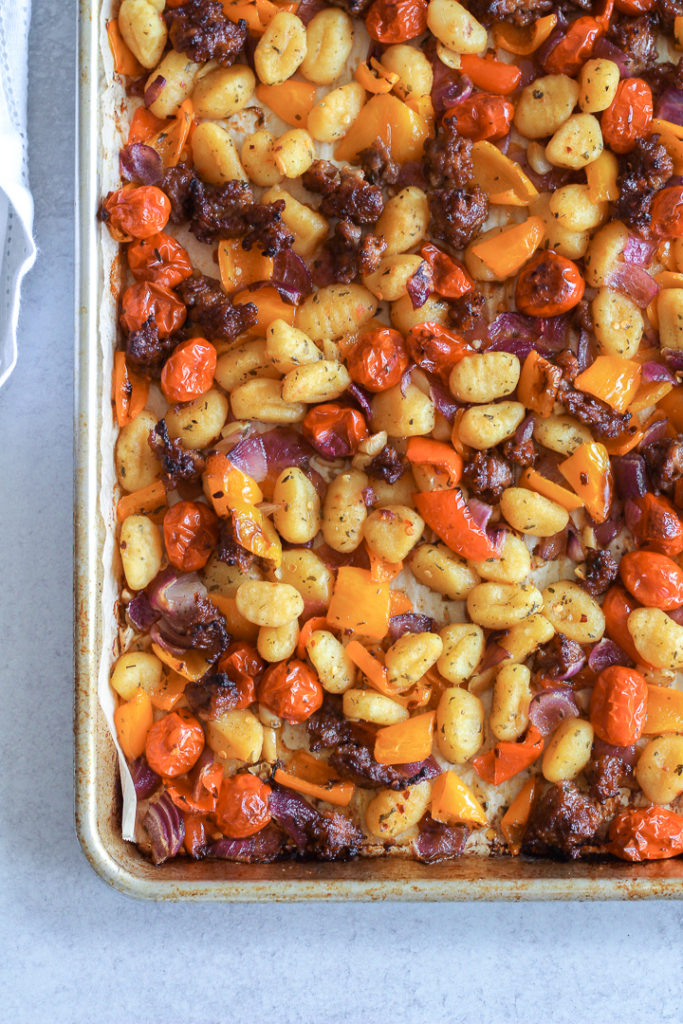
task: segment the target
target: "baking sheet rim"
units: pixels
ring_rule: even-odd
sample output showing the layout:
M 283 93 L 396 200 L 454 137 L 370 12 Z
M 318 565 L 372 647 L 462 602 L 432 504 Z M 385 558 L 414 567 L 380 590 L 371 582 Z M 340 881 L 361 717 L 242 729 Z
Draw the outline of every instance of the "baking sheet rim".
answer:
M 99 599 L 101 564 L 99 557 L 105 529 L 98 509 L 97 490 L 101 467 L 99 444 L 104 412 L 97 397 L 102 393 L 97 344 L 97 267 L 96 220 L 98 173 L 99 131 L 98 82 L 101 74 L 98 44 L 99 4 L 90 0 L 79 0 L 79 34 L 77 147 L 76 322 L 74 463 L 75 535 L 75 712 L 74 716 L 76 832 L 87 860 L 104 881 L 128 896 L 157 900 L 289 901 L 312 900 L 579 900 L 683 898 L 683 864 L 680 860 L 633 866 L 614 864 L 577 864 L 476 857 L 441 865 L 426 866 L 402 859 L 356 861 L 343 865 L 278 864 L 254 866 L 177 862 L 155 869 L 112 829 L 114 789 L 104 783 L 113 770 L 113 744 L 107 757 L 103 752 L 107 742 L 97 695 L 97 654 L 102 634 L 102 614 Z M 475 861 L 480 878 L 468 876 L 466 861 Z M 205 878 L 207 868 L 233 878 Z M 512 864 L 518 876 L 509 875 Z

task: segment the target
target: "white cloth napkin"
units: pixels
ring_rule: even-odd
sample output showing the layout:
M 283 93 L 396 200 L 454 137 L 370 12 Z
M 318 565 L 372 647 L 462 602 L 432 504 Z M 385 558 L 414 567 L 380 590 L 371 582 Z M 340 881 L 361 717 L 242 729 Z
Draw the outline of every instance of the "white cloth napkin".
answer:
M 31 0 L 0 0 L 0 388 L 9 377 L 17 361 L 16 331 L 19 313 L 21 280 L 36 260 L 36 248 L 32 237 L 33 221 L 33 202 L 28 183 L 26 118 L 28 63 L 28 40 Z

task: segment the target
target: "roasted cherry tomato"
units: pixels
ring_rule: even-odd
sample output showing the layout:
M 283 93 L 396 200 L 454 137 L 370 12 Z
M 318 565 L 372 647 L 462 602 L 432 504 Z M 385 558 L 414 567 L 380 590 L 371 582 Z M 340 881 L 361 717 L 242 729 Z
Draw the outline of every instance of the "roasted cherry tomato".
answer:
M 634 862 L 667 858 L 677 856 L 683 852 L 683 816 L 665 807 L 653 806 L 643 809 L 633 809 L 621 812 L 611 822 L 609 832 L 609 850 L 615 855 L 625 860 Z
M 164 365 L 161 375 L 161 388 L 169 403 L 186 402 L 198 397 L 209 391 L 213 383 L 217 360 L 216 350 L 211 343 L 201 338 L 193 338 L 178 345 Z
M 201 859 L 205 854 L 208 843 L 205 818 L 201 815 L 193 814 L 183 814 L 185 830 L 185 834 L 183 842 L 184 848 L 187 854 L 194 859 Z
M 621 579 L 627 590 L 644 606 L 657 608 L 667 611 L 683 606 L 683 570 L 667 555 L 651 551 L 640 550 L 629 552 L 623 555 L 619 567 Z
M 460 335 L 435 322 L 426 322 L 411 328 L 406 340 L 409 355 L 413 361 L 425 371 L 436 375 L 446 383 L 453 366 L 469 353 L 473 351 Z
M 222 764 L 212 759 L 202 765 L 203 756 L 197 763 L 193 769 L 188 780 L 181 780 L 172 785 L 167 785 L 167 791 L 174 804 L 183 812 L 194 814 L 206 814 L 215 812 L 218 797 L 223 780 L 224 772 Z
M 227 677 L 227 685 L 220 684 L 211 695 L 209 714 L 210 718 L 217 718 L 226 711 L 247 708 L 256 701 L 256 682 L 262 674 L 266 666 L 254 647 L 244 642 L 236 642 L 231 645 L 216 664 L 216 672 Z
M 539 317 L 549 317 L 565 313 L 578 305 L 584 294 L 585 282 L 576 264 L 571 260 L 549 249 L 538 253 L 527 263 L 518 276 L 515 294 L 515 301 L 519 310 L 528 315 Z
M 359 411 L 336 403 L 326 403 L 312 407 L 305 417 L 302 424 L 303 434 L 323 457 L 331 459 L 348 456 L 356 453 L 360 442 L 369 435 L 365 419 Z
M 261 830 L 271 819 L 269 804 L 271 788 L 257 777 L 249 773 L 245 773 L 224 779 L 219 798 L 216 813 L 216 821 L 220 829 L 229 837 L 238 839 L 250 836 Z
M 163 525 L 164 542 L 169 561 L 176 569 L 189 572 L 199 570 L 205 566 L 216 545 L 220 530 L 219 519 L 208 505 L 189 501 L 180 501 L 171 507 L 164 516 Z
M 350 375 L 354 381 L 371 392 L 380 392 L 398 384 L 409 362 L 406 352 L 403 338 L 399 332 L 390 328 L 378 328 L 360 338 L 348 357 L 347 364 Z
M 100 215 L 101 219 L 106 223 L 113 237 L 118 241 L 127 241 L 148 238 L 162 231 L 168 222 L 171 210 L 170 201 L 163 191 L 155 186 L 139 186 L 127 185 L 122 188 L 109 194 L 103 204 Z
M 683 525 L 676 511 L 667 498 L 647 492 L 643 497 L 632 500 L 633 511 L 628 514 L 628 524 L 634 538 L 639 545 L 646 545 L 650 548 L 672 558 L 683 552 Z
M 556 45 L 548 52 L 542 62 L 543 69 L 548 74 L 563 74 L 573 77 L 592 54 L 596 41 L 604 30 L 601 21 L 594 18 L 586 16 L 577 19 L 569 25 L 565 32 L 561 34 Z
M 615 153 L 624 154 L 632 150 L 637 140 L 646 136 L 653 116 L 653 105 L 651 87 L 641 78 L 629 78 L 620 80 L 615 97 L 610 106 L 602 113 L 601 126 L 604 141 Z
M 646 718 L 648 693 L 647 683 L 643 676 L 634 669 L 613 665 L 602 671 L 598 677 L 593 688 L 590 705 L 590 720 L 597 736 L 603 741 L 616 746 L 628 746 L 634 743 L 640 738 Z
M 304 662 L 296 659 L 288 662 L 280 662 L 269 667 L 264 674 L 260 684 L 258 693 L 259 701 L 275 714 L 292 724 L 301 723 L 310 717 L 322 704 L 323 690 L 315 674 Z
M 368 11 L 365 22 L 368 33 L 375 40 L 384 44 L 392 44 L 401 43 L 421 35 L 427 29 L 427 0 L 374 0 Z
M 478 92 L 462 100 L 446 111 L 446 117 L 455 119 L 455 125 L 460 135 L 475 141 L 487 140 L 494 141 L 508 135 L 514 114 L 514 107 L 512 103 L 500 96 L 493 95 L 489 93 Z
M 421 256 L 426 260 L 430 267 L 432 275 L 432 290 L 444 298 L 456 299 L 474 289 L 474 283 L 464 266 L 431 243 L 426 243 L 421 250 Z
M 184 324 L 187 313 L 185 305 L 172 293 L 152 282 L 143 281 L 130 286 L 122 295 L 122 305 L 121 322 L 128 333 L 140 330 L 145 323 L 152 318 L 156 324 L 160 338 L 168 337 Z
M 654 235 L 661 237 L 683 237 L 683 186 L 670 186 L 655 193 L 651 208 L 651 229 Z
M 127 256 L 130 270 L 137 281 L 152 281 L 164 288 L 170 289 L 192 275 L 192 266 L 187 252 L 180 243 L 163 231 L 148 238 L 135 241 L 128 247 Z
M 635 646 L 632 637 L 628 629 L 627 620 L 632 611 L 641 606 L 623 587 L 617 585 L 610 588 L 605 597 L 602 607 L 606 622 L 606 632 L 611 639 L 621 647 L 631 660 L 637 663 L 644 663 Z
M 193 767 L 201 755 L 205 742 L 203 730 L 196 718 L 188 710 L 181 709 L 171 712 L 154 724 L 147 735 L 145 753 L 149 766 L 161 776 L 172 777 L 184 774 Z

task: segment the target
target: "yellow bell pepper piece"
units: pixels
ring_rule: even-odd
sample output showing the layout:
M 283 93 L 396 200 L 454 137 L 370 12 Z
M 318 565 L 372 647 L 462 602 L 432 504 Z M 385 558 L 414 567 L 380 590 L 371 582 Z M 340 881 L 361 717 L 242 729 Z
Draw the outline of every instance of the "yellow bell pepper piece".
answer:
M 197 650 L 187 650 L 182 657 L 176 657 L 156 643 L 152 643 L 152 651 L 164 664 L 192 682 L 199 680 L 209 670 L 210 664 Z
M 428 125 L 424 118 L 417 114 L 405 103 L 392 94 L 373 96 L 363 107 L 359 115 L 335 149 L 335 156 L 337 160 L 355 163 L 361 151 L 367 148 L 374 142 L 379 139 L 389 147 L 392 158 L 399 163 L 417 160 L 422 156 L 425 141 L 429 134 Z
M 643 730 L 645 735 L 657 735 L 665 733 L 683 733 L 683 692 L 672 688 L 653 685 L 648 685 L 648 696 L 646 721 Z
M 605 522 L 610 509 L 613 491 L 612 475 L 609 455 L 604 445 L 596 442 L 581 444 L 572 455 L 558 466 L 561 473 L 583 501 L 588 512 L 596 523 Z
M 576 377 L 574 384 L 576 388 L 593 395 L 608 404 L 619 414 L 627 410 L 637 393 L 642 371 L 640 366 L 637 362 L 618 356 L 603 356 L 597 357 L 589 367 Z
M 584 507 L 583 500 L 565 488 L 546 478 L 536 471 L 527 467 L 520 476 L 520 486 L 525 487 L 555 502 L 570 511 Z
M 218 260 L 221 282 L 225 290 L 231 294 L 239 289 L 243 289 L 255 283 L 272 279 L 273 274 L 273 259 L 263 255 L 257 247 L 247 251 L 243 249 L 239 239 L 221 240 L 218 245 Z
M 432 788 L 432 795 L 431 814 L 434 819 L 441 822 L 486 826 L 488 823 L 485 811 L 471 790 L 451 769 L 442 773 L 434 782 Z
M 525 206 L 538 195 L 538 191 L 525 173 L 521 170 L 520 166 L 504 154 L 493 144 L 484 139 L 473 144 L 472 150 L 473 172 L 472 181 L 483 188 L 488 193 L 491 204 Z
M 520 224 L 516 224 L 493 236 L 471 246 L 472 253 L 484 262 L 499 280 L 505 280 L 519 270 L 531 257 L 542 242 L 544 233 L 544 222 L 540 217 L 532 216 Z
M 132 698 L 119 706 L 114 713 L 114 721 L 120 746 L 127 759 L 134 760 L 144 752 L 147 735 L 153 723 L 153 711 L 150 696 L 142 688 L 138 688 L 136 692 Z

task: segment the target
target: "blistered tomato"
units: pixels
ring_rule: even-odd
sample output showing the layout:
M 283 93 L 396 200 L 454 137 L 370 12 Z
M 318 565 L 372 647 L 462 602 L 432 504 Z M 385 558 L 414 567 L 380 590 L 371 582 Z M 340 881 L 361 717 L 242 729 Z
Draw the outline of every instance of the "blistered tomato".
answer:
M 193 767 L 201 755 L 205 741 L 202 727 L 195 717 L 188 711 L 181 709 L 169 713 L 153 725 L 148 734 L 145 749 L 145 754 L 149 765 L 158 775 L 172 777 L 184 774 Z
M 477 92 L 448 109 L 445 116 L 455 118 L 455 125 L 460 135 L 475 141 L 487 140 L 492 141 L 503 138 L 509 132 L 514 114 L 514 107 L 512 103 L 500 96 L 481 92 Z
M 254 775 L 247 773 L 228 778 L 224 778 L 216 811 L 216 821 L 220 829 L 229 837 L 238 839 L 250 836 L 261 830 L 271 819 L 269 804 L 271 788 Z
M 663 807 L 652 806 L 644 809 L 632 809 L 618 814 L 610 824 L 609 835 L 609 849 L 615 855 L 625 860 L 635 862 L 673 857 L 683 853 L 683 816 Z
M 683 525 L 676 511 L 667 498 L 649 493 L 640 498 L 632 499 L 633 511 L 628 513 L 628 524 L 634 538 L 638 544 L 647 546 L 672 558 L 683 552 Z
M 615 153 L 623 154 L 631 151 L 637 140 L 646 136 L 653 116 L 653 105 L 651 87 L 641 78 L 629 78 L 620 80 L 615 97 L 610 106 L 602 113 L 601 126 L 604 141 Z
M 213 511 L 206 504 L 189 501 L 181 501 L 172 506 L 165 514 L 163 524 L 164 541 L 169 562 L 177 569 L 189 572 L 199 570 L 205 566 L 216 545 L 220 530 L 219 520 Z
M 660 237 L 683 237 L 683 186 L 671 186 L 656 192 L 651 207 L 651 229 L 654 234 Z
M 577 19 L 560 35 L 557 43 L 547 54 L 541 63 L 546 74 L 564 74 L 572 77 L 577 73 L 583 64 L 591 55 L 596 42 L 603 30 L 601 22 L 594 18 L 585 16 Z
M 128 333 L 138 331 L 150 318 L 154 320 L 161 338 L 168 337 L 183 326 L 187 313 L 185 305 L 171 292 L 152 282 L 143 281 L 130 286 L 122 295 L 122 304 L 121 323 Z
M 127 257 L 130 270 L 137 281 L 152 281 L 164 288 L 170 289 L 192 275 L 192 268 L 188 254 L 181 244 L 166 233 L 161 232 L 148 238 L 135 241 L 128 247 Z
M 669 556 L 656 552 L 640 550 L 628 552 L 622 557 L 619 568 L 622 581 L 627 590 L 644 606 L 657 608 L 667 611 L 683 606 L 683 571 Z
M 576 263 L 552 250 L 545 250 L 535 255 L 519 274 L 516 285 L 515 300 L 518 309 L 525 314 L 538 317 L 549 317 L 565 313 L 578 305 L 584 295 L 585 283 Z
M 427 29 L 427 0 L 374 0 L 367 13 L 365 24 L 370 37 L 383 44 L 396 44 L 412 39 L 422 34 Z
M 170 201 L 163 191 L 155 186 L 139 186 L 128 185 L 108 195 L 102 206 L 100 217 L 107 225 L 113 237 L 118 241 L 128 241 L 132 238 L 137 239 L 144 239 L 154 235 L 163 230 L 169 220 L 171 209 Z
M 606 623 L 606 633 L 614 642 L 618 644 L 631 660 L 640 664 L 643 660 L 637 651 L 627 625 L 629 614 L 641 605 L 621 586 L 614 586 L 609 589 L 605 597 L 602 608 Z
M 412 360 L 425 371 L 436 375 L 447 382 L 452 367 L 472 350 L 460 335 L 435 322 L 426 322 L 411 329 L 406 340 L 408 352 Z
M 322 704 L 323 694 L 322 688 L 315 674 L 306 664 L 298 660 L 283 662 L 270 666 L 264 674 L 259 687 L 259 701 L 275 714 L 287 721 L 294 724 L 302 722 L 309 718 Z
M 348 370 L 353 380 L 368 390 L 376 393 L 392 387 L 400 382 L 402 375 L 408 364 L 408 360 L 403 339 L 399 332 L 390 328 L 379 328 L 363 336 L 354 347 L 347 360 Z
M 432 290 L 444 298 L 456 299 L 474 289 L 474 283 L 466 269 L 455 259 L 439 249 L 431 243 L 427 243 L 422 248 L 420 254 L 429 264 L 432 276 Z
M 617 666 L 610 666 L 598 675 L 593 689 L 590 705 L 590 720 L 597 736 L 604 741 L 615 746 L 628 746 L 636 742 L 641 736 L 646 717 L 648 691 L 646 681 L 642 675 L 633 669 Z
M 368 429 L 364 418 L 359 411 L 334 403 L 326 403 L 313 407 L 305 416 L 302 425 L 304 435 L 318 452 L 327 458 L 345 457 L 356 453 L 360 442 L 368 436 Z
M 201 338 L 193 338 L 178 345 L 164 365 L 161 375 L 161 388 L 169 403 L 186 402 L 198 397 L 209 391 L 213 383 L 217 360 L 216 350 L 211 343 Z

